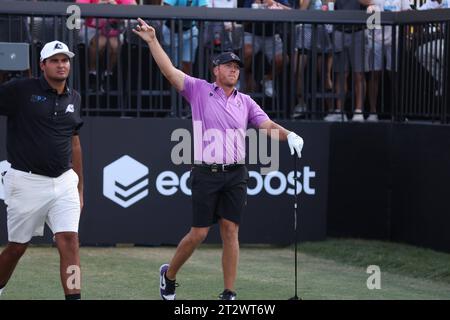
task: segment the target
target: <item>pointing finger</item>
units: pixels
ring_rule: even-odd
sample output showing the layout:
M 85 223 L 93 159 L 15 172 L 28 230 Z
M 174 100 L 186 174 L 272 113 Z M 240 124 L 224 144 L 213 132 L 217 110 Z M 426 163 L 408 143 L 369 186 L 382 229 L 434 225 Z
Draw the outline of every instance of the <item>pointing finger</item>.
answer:
M 138 21 L 141 25 L 141 26 L 145 27 L 143 26 L 149 26 L 147 24 L 143 19 L 139 18 L 138 17 Z

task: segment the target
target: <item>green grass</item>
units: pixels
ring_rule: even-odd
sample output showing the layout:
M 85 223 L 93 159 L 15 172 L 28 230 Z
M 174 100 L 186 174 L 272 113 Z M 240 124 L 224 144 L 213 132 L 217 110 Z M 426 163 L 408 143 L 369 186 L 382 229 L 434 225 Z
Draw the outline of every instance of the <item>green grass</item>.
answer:
M 331 239 L 323 242 L 303 243 L 299 245 L 299 294 L 304 299 L 450 299 L 450 254 L 441 253 L 404 245 L 374 241 Z M 174 247 L 159 247 L 101 248 L 83 247 L 81 251 L 83 277 L 82 282 L 84 299 L 159 299 L 158 290 L 158 271 L 160 264 L 169 261 L 175 251 Z M 238 278 L 236 285 L 239 299 L 261 300 L 268 299 L 276 299 L 285 300 L 293 295 L 294 287 L 294 254 L 293 247 L 259 246 L 242 246 L 241 251 Z M 59 281 L 59 258 L 55 248 L 45 247 L 31 247 L 22 259 L 4 293 L 1 299 L 62 299 L 63 296 Z M 221 268 L 221 248 L 216 245 L 203 245 L 194 254 L 176 277 L 181 286 L 177 289 L 177 299 L 216 299 L 223 287 Z M 367 290 L 366 282 L 370 275 L 365 272 L 368 265 L 378 265 L 381 270 L 381 290 Z
M 428 249 L 420 248 L 408 245 L 388 242 L 360 240 L 354 239 L 331 239 L 325 242 L 311 242 L 300 244 L 300 251 L 306 254 L 333 260 L 342 263 L 358 267 L 366 267 L 371 264 L 378 265 L 383 270 L 401 275 L 406 274 L 411 277 L 436 281 L 450 284 L 450 254 L 438 252 Z

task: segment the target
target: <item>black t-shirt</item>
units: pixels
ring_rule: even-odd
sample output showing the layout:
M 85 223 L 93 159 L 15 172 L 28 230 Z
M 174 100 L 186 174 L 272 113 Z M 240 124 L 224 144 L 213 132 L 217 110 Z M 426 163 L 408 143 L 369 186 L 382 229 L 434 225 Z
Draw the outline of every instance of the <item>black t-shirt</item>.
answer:
M 50 87 L 45 78 L 41 77 L 37 79 L 24 79 L 12 81 L 0 86 L 0 115 L 7 115 L 7 158 L 14 169 L 30 172 L 51 177 L 57 177 L 72 167 L 72 137 L 77 134 L 83 123 L 80 114 L 81 97 L 78 93 L 67 88 L 63 94 L 59 95 L 56 90 Z

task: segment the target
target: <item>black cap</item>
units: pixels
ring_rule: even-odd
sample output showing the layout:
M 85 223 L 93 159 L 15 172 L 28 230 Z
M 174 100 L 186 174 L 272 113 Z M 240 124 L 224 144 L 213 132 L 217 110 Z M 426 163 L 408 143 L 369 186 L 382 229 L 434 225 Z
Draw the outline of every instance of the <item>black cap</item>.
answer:
M 242 68 L 243 66 L 243 64 L 239 57 L 234 53 L 232 52 L 223 52 L 215 57 L 212 62 L 213 62 L 213 66 L 218 66 L 218 65 L 227 63 L 232 61 L 237 62 L 240 67 Z

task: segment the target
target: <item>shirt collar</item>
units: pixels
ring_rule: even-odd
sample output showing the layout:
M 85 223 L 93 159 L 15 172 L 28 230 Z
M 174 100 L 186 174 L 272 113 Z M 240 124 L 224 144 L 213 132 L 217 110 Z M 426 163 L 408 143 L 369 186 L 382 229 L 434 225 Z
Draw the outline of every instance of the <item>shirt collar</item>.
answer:
M 214 91 L 217 91 L 218 89 L 222 89 L 222 93 L 223 91 L 223 89 L 219 87 L 216 83 L 215 81 L 213 84 Z M 239 91 L 235 88 L 234 87 L 232 94 L 235 98 L 236 96 L 238 92 Z
M 56 90 L 49 85 L 47 81 L 43 75 L 42 74 L 39 78 L 39 83 L 40 81 L 41 86 L 45 91 L 56 92 Z M 71 91 L 67 84 L 67 80 L 66 83 L 64 90 L 62 94 L 65 95 L 70 95 L 71 93 Z

